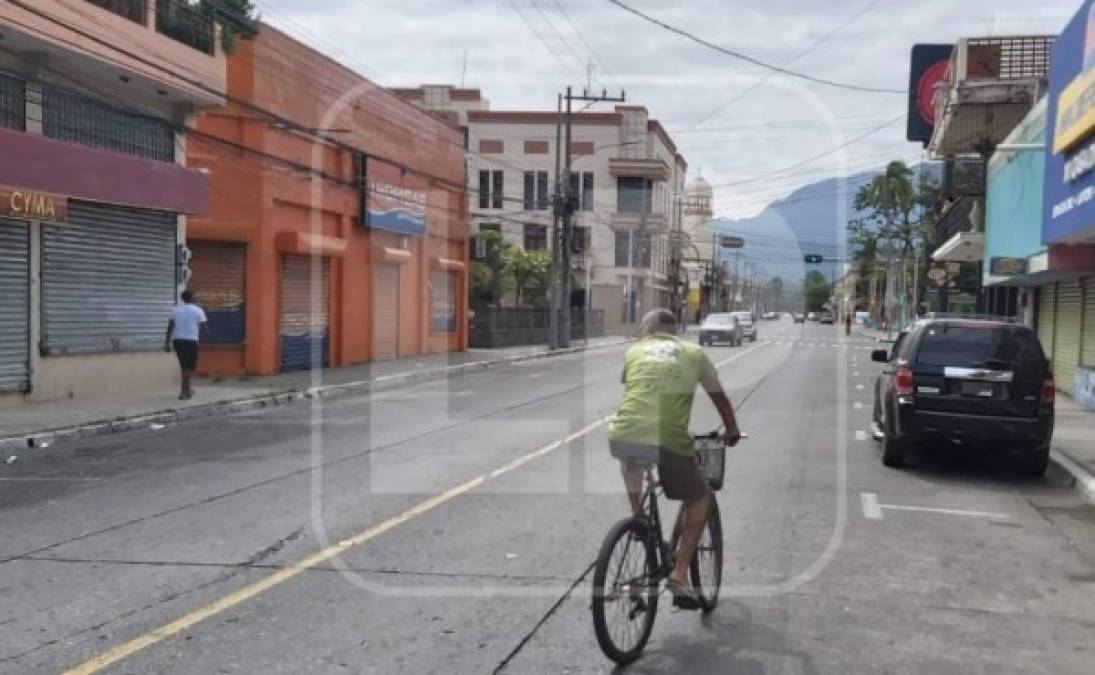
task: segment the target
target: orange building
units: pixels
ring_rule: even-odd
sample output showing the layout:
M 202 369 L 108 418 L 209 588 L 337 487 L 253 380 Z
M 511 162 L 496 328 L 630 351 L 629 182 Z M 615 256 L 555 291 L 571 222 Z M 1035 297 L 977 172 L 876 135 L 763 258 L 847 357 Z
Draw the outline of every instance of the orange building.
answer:
M 209 316 L 214 339 L 204 347 L 199 369 L 206 374 L 267 374 L 316 366 L 331 366 L 466 349 L 468 226 L 463 139 L 459 128 L 417 108 L 266 24 L 254 40 L 242 40 L 228 62 L 228 107 L 202 115 L 187 145 L 189 165 L 207 170 L 211 180 L 210 208 L 205 216 L 188 220 L 189 286 Z

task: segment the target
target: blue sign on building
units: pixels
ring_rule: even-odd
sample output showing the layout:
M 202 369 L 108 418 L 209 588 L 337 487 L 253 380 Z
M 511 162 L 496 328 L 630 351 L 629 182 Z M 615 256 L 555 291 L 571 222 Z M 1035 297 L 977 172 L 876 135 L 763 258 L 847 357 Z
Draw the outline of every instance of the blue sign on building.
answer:
M 1095 241 L 1095 7 L 1092 0 L 1086 0 L 1081 9 L 1056 40 L 1053 47 L 1048 98 L 1048 144 L 1046 160 L 1042 241 L 1048 244 L 1072 242 Z

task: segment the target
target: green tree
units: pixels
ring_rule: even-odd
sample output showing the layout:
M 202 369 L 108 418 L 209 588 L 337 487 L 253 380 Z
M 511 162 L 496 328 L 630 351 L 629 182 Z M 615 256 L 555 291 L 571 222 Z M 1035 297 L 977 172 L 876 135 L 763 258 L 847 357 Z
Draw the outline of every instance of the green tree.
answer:
M 507 270 L 512 277 L 515 294 L 515 306 L 521 306 L 522 302 L 537 308 L 541 308 L 547 305 L 551 277 L 552 261 L 550 253 L 544 250 L 527 252 L 517 247 L 512 247 L 505 252 Z
M 197 7 L 199 12 L 210 19 L 219 23 L 222 28 L 222 46 L 226 53 L 234 52 L 238 38 L 250 39 L 257 35 L 259 22 L 255 7 L 250 0 L 199 0 Z
M 820 272 L 816 270 L 811 270 L 807 275 L 805 282 L 805 287 L 807 311 L 821 311 L 830 298 L 831 293 L 829 284 L 824 275 Z
M 775 276 L 767 283 L 767 298 L 773 311 L 782 308 L 785 292 L 783 279 L 779 276 Z
M 485 254 L 483 258 L 474 262 L 472 267 L 471 292 L 470 300 L 474 307 L 499 306 L 502 296 L 513 286 L 513 279 L 508 263 L 513 246 L 503 238 L 500 233 L 493 231 L 484 231 L 474 235 L 473 240 L 485 240 Z

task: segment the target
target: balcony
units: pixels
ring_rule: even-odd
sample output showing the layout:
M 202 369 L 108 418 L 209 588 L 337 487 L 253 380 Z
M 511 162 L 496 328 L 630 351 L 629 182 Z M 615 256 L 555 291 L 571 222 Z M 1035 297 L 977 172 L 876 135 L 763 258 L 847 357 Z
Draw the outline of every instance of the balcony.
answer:
M 988 153 L 993 145 L 1000 143 L 1025 116 L 1047 89 L 1053 36 L 1022 36 L 1018 37 L 962 39 L 956 44 L 944 80 L 935 94 L 936 124 L 929 148 L 935 158 Z
M 157 0 L 156 9 L 156 31 L 206 54 L 211 55 L 215 53 L 214 47 L 215 29 L 213 21 L 200 12 L 197 5 L 191 5 L 181 0 Z
M 983 259 L 985 239 L 981 222 L 980 208 L 976 197 L 963 196 L 943 213 L 936 227 L 936 241 L 942 242 L 932 254 L 932 259 L 939 262 L 975 262 Z
M 609 225 L 616 230 L 643 229 L 650 231 L 663 232 L 668 229 L 668 219 L 666 215 L 649 211 L 645 213 L 638 211 L 623 211 L 617 210 L 611 214 Z
M 609 173 L 613 176 L 621 176 L 640 177 L 655 181 L 668 181 L 671 176 L 670 167 L 661 159 L 635 159 L 613 158 L 609 160 Z
M 171 110 L 181 113 L 224 105 L 227 80 L 226 57 L 207 20 L 202 17 L 186 29 L 186 17 L 195 18 L 195 10 L 187 8 L 189 13 L 170 12 L 172 4 L 179 6 L 180 0 L 37 0 L 26 4 L 33 12 L 13 3 L 0 2 L 0 21 L 6 53 L 34 55 L 34 59 L 7 59 L 5 70 L 13 76 L 31 81 L 55 78 L 62 86 L 96 91 L 96 97 L 117 102 L 122 107 L 153 111 L 159 114 Z M 161 29 L 157 30 L 157 16 L 162 16 Z
M 88 2 L 120 16 L 142 25 L 147 24 L 147 4 L 148 0 L 85 0 Z

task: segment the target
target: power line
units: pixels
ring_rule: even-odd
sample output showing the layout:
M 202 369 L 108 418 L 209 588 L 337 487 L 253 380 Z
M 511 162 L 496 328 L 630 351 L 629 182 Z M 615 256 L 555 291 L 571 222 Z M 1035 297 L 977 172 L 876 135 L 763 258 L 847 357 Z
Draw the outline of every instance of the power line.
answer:
M 586 60 L 580 56 L 562 34 L 540 6 L 536 0 L 529 0 L 531 6 L 542 18 L 544 23 L 562 44 L 575 60 L 578 65 L 583 68 L 586 66 Z
M 560 56 L 551 46 L 532 22 L 528 19 L 520 8 L 515 0 L 508 0 L 509 4 L 541 44 L 563 67 L 570 75 L 580 81 L 580 77 Z
M 782 67 L 786 68 L 812 52 L 830 39 L 838 32 L 851 25 L 868 12 L 872 10 L 882 0 L 871 0 L 862 7 L 845 22 L 836 26 L 825 34 L 819 39 L 784 63 Z M 771 69 L 765 76 L 702 117 L 695 122 L 697 126 L 725 110 L 733 104 L 742 99 L 760 87 L 779 73 Z
M 827 156 L 865 139 L 903 119 L 906 115 L 902 114 L 843 143 L 811 157 L 787 166 L 757 176 L 751 179 L 713 185 L 713 187 L 729 187 L 756 182 L 764 179 L 769 176 L 800 167 Z
M 648 15 L 624 3 L 620 0 L 607 0 L 612 4 L 644 20 L 710 49 L 739 60 L 744 61 L 777 73 L 823 85 L 849 90 L 872 93 L 899 94 L 906 95 L 908 90 L 870 87 L 835 81 L 817 77 L 771 64 L 738 51 L 717 45 L 686 31 Z
M 572 19 L 569 13 L 564 6 L 559 0 L 553 0 L 555 6 L 589 52 L 593 59 L 618 87 L 623 88 L 612 71 L 599 56 L 597 52 L 586 39 L 583 33 Z

